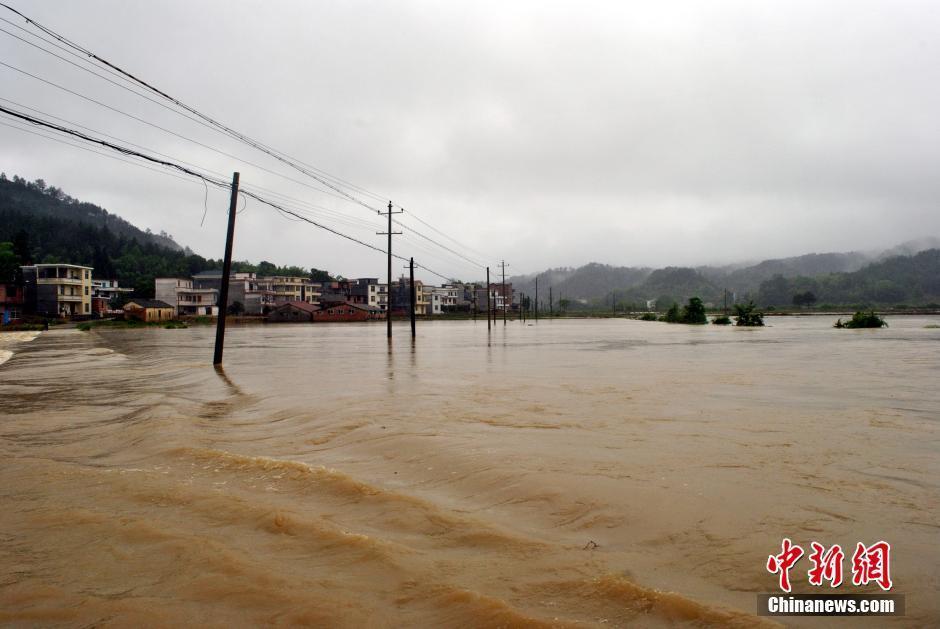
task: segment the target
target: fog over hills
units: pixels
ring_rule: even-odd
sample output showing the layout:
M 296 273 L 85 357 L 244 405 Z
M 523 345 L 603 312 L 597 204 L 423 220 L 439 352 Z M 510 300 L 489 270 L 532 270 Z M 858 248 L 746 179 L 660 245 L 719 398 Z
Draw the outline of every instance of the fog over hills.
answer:
M 535 276 L 539 277 L 540 298 L 547 298 L 549 286 L 554 297 L 588 302 L 613 298 L 619 301 L 641 301 L 646 299 L 667 298 L 679 299 L 694 295 L 716 302 L 722 298 L 724 289 L 741 298 L 747 294 L 756 297 L 762 283 L 779 275 L 785 278 L 812 277 L 836 273 L 850 273 L 858 271 L 870 264 L 895 256 L 909 256 L 925 250 L 940 248 L 940 237 L 926 237 L 901 243 L 886 250 L 814 253 L 784 258 L 764 260 L 756 263 L 741 263 L 722 266 L 670 267 L 655 270 L 648 267 L 621 267 L 592 263 L 576 268 L 556 268 L 533 274 L 513 276 L 507 279 L 515 289 L 529 295 L 535 295 Z

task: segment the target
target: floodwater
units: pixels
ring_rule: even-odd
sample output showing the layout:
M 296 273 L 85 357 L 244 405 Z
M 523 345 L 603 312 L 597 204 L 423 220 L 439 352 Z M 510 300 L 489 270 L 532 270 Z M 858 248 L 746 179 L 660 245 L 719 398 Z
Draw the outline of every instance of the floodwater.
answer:
M 260 325 L 228 328 L 224 372 L 211 368 L 213 328 L 46 332 L 30 342 L 4 342 L 14 356 L 0 367 L 0 624 L 53 626 L 288 625 L 341 626 L 757 626 L 756 593 L 776 591 L 777 581 L 764 567 L 786 536 L 808 549 L 813 540 L 846 548 L 848 583 L 831 592 L 875 591 L 852 586 L 850 559 L 856 542 L 890 541 L 894 592 L 906 595 L 907 617 L 873 621 L 870 626 L 940 625 L 940 447 L 940 328 L 940 318 L 894 316 L 884 330 L 834 330 L 831 317 L 777 317 L 764 329 L 696 327 L 624 320 L 583 320 L 498 323 L 490 334 L 484 321 L 420 323 L 415 346 L 404 324 L 389 350 L 383 324 Z M 785 621 L 798 626 L 859 626 L 859 619 L 797 618 Z M 795 592 L 808 591 L 805 557 L 791 573 Z

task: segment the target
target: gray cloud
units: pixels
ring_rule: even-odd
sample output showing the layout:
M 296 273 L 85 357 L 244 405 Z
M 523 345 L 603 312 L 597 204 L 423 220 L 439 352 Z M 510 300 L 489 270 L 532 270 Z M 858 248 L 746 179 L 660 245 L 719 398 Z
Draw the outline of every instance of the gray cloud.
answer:
M 18 7 L 25 12 L 225 122 L 318 167 L 393 199 L 493 261 L 505 257 L 517 272 L 593 261 L 630 265 L 686 264 L 882 246 L 940 231 L 938 168 L 940 92 L 940 10 L 931 2 L 645 3 L 448 2 L 134 3 L 91 1 Z M 204 188 L 0 127 L 0 169 L 51 182 L 154 230 L 165 229 L 206 256 L 220 256 L 225 195 L 211 190 L 209 219 L 201 229 Z M 220 172 L 240 169 L 245 180 L 355 217 L 356 224 L 330 223 L 380 245 L 370 212 L 108 112 L 0 68 L 2 96 Z M 383 257 L 283 219 L 264 207 L 251 203 L 240 217 L 236 256 L 329 268 L 350 275 L 379 275 Z M 30 49 L 0 33 L 2 59 L 210 145 L 302 180 L 269 159 Z M 443 251 L 431 257 L 421 239 L 409 234 L 397 249 L 451 275 L 480 277 L 473 268 Z

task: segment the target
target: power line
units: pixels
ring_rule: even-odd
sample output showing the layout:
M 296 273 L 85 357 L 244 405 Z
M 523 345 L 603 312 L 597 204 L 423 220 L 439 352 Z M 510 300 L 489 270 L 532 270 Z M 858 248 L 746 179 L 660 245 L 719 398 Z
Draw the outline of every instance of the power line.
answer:
M 120 84 L 2 29 L 6 34 L 106 81 L 195 122 L 221 132 L 261 151 L 321 183 L 345 198 L 375 212 L 380 211 L 345 191 L 330 181 L 338 182 L 355 190 L 360 193 L 378 200 L 383 197 L 303 162 L 233 129 L 192 107 L 60 34 L 28 17 L 5 3 L 0 2 L 0 6 L 4 7 L 51 37 L 72 49 L 73 51 L 32 33 L 2 18 L 6 22 L 42 41 L 81 59 L 82 55 L 99 63 L 105 71 L 144 88 L 199 118 L 195 119 L 169 107 L 147 96 Z M 482 268 L 482 264 L 409 227 L 421 237 L 471 263 Z M 159 129 L 235 159 L 240 158 L 157 126 Z M 465 249 L 471 249 L 416 216 L 415 219 Z M 3 63 L 10 68 L 82 97 L 87 98 L 77 93 Z M 279 176 L 284 176 L 247 161 L 240 161 Z M 130 116 L 146 124 L 151 124 L 139 118 Z M 103 106 L 109 107 L 92 99 L 87 99 Z
M 229 184 L 224 180 L 214 178 L 178 164 L 151 156 L 101 139 L 92 137 L 80 132 L 0 106 L 0 112 L 9 116 L 37 126 L 50 129 L 57 132 L 76 137 L 86 142 L 99 145 L 127 156 L 136 157 L 183 173 L 200 179 L 207 184 L 211 184 L 220 188 L 228 188 Z M 295 217 L 314 226 L 383 254 L 389 254 L 385 250 L 306 217 L 282 205 L 269 200 L 255 193 L 248 191 L 244 191 L 245 196 L 252 198 L 279 211 Z M 422 265 L 417 266 L 450 282 L 450 278 Z M 404 256 L 393 254 L 393 257 L 406 261 Z

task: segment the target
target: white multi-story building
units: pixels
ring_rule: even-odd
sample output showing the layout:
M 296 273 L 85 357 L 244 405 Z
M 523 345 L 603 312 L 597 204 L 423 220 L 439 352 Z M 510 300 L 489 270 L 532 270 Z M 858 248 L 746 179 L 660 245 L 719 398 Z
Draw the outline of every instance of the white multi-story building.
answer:
M 218 315 L 218 291 L 214 288 L 195 288 L 192 279 L 170 278 L 155 278 L 155 298 L 173 306 L 179 315 Z

